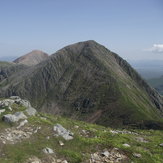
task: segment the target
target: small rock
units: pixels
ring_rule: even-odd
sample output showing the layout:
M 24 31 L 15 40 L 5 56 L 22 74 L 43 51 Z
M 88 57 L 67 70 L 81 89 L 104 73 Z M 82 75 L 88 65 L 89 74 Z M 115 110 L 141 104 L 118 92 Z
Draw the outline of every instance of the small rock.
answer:
M 64 143 L 61 141 L 59 141 L 60 146 L 64 146 Z
M 41 160 L 34 156 L 33 157 L 28 159 L 25 163 L 42 163 Z
M 47 154 L 53 154 L 55 152 L 50 148 L 47 147 L 43 149 L 43 152 Z
M 6 111 L 5 109 L 0 109 L 0 114 Z
M 74 128 L 77 129 L 80 127 L 76 125 L 75 124 Z
M 67 160 L 65 160 L 60 163 L 68 163 Z
M 147 143 L 149 142 L 142 137 L 136 137 L 136 139 L 138 142 Z
M 110 153 L 106 150 L 100 154 L 103 156 L 108 157 L 109 157 Z
M 163 147 L 163 143 L 162 143 L 160 144 L 159 145 L 159 146 Z
M 111 130 L 109 131 L 113 134 L 118 134 L 118 132 L 113 130 Z
M 30 107 L 25 110 L 29 116 L 33 116 L 36 115 L 37 112 L 36 109 L 32 108 L 34 107 Z
M 28 123 L 28 120 L 24 120 L 23 122 L 22 120 L 17 128 L 18 129 L 22 127 L 27 123 Z
M 39 117 L 43 120 L 47 120 L 47 118 L 43 117 Z
M 18 96 L 11 96 L 10 99 L 15 100 L 20 100 L 22 99 Z
M 69 132 L 71 131 L 65 129 L 62 125 L 58 124 L 56 124 L 53 129 L 56 134 L 54 135 L 57 136 L 62 136 L 65 140 L 69 140 L 73 139 L 73 133 Z
M 130 145 L 128 144 L 123 144 L 124 147 L 130 147 Z
M 141 158 L 143 156 L 141 154 L 137 153 L 133 153 L 133 156 L 137 158 Z
M 11 106 L 10 105 L 8 108 L 11 112 L 12 110 Z

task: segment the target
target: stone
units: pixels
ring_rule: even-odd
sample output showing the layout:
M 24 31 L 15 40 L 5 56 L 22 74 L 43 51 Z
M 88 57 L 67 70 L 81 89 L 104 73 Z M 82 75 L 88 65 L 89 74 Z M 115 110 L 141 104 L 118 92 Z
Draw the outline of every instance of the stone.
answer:
M 18 103 L 27 108 L 30 108 L 31 106 L 30 102 L 26 100 L 20 100 Z
M 128 144 L 123 144 L 124 147 L 130 147 L 130 145 Z
M 143 143 L 147 143 L 149 142 L 142 137 L 136 137 L 136 141 Z
M 141 154 L 137 153 L 133 153 L 133 156 L 137 158 L 141 158 L 143 156 Z
M 77 129 L 80 127 L 76 125 L 75 124 L 74 128 Z
M 28 123 L 28 120 L 24 119 L 26 120 L 20 122 L 19 126 L 16 128 L 18 129 L 22 127 L 27 123 Z
M 55 136 L 62 136 L 65 140 L 69 140 L 73 139 L 73 133 L 66 129 L 61 125 L 60 124 L 56 124 L 53 129 L 55 133 Z
M 47 147 L 43 149 L 43 152 L 46 154 L 53 154 L 55 152 L 50 148 Z
M 17 122 L 22 119 L 27 119 L 27 118 L 24 114 L 23 112 L 17 112 L 13 114 L 7 114 L 2 117 L 2 119 L 4 122 L 11 123 Z
M 36 109 L 32 108 L 34 107 L 30 107 L 25 110 L 28 115 L 31 116 L 35 116 L 37 112 Z
M 42 161 L 38 158 L 34 156 L 33 157 L 28 159 L 25 163 L 42 163 Z
M 15 100 L 20 100 L 22 99 L 18 96 L 10 96 L 10 99 Z
M 60 163 L 68 163 L 67 160 L 65 160 Z
M 64 143 L 61 141 L 59 141 L 60 146 L 64 146 Z
M 6 111 L 5 109 L 0 109 L 0 114 Z
M 110 153 L 106 150 L 100 154 L 103 156 L 108 157 L 109 157 Z
M 159 146 L 163 147 L 163 143 L 162 143 L 160 144 L 159 145 Z

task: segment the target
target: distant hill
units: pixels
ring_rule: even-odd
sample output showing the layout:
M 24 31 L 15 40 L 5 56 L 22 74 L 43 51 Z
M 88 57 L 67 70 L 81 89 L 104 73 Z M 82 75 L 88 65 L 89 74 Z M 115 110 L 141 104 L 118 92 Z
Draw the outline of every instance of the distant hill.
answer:
M 126 127 L 131 126 L 142 128 L 157 128 L 162 121 L 163 109 L 163 98 L 141 78 L 137 72 L 124 60 L 116 54 L 107 49 L 103 46 L 94 41 L 84 41 L 86 42 L 81 42 L 65 47 L 52 55 L 38 64 L 31 67 L 27 67 L 22 71 L 18 71 L 9 75 L 5 79 L 0 82 L 0 97 L 8 97 L 12 95 L 17 95 L 25 99 L 27 99 L 40 111 L 47 112 L 53 114 L 63 115 L 71 118 L 99 124 L 106 126 L 114 126 L 118 127 L 122 126 Z
M 23 64 L 26 65 L 31 66 L 35 65 L 48 58 L 48 54 L 39 50 L 33 50 L 33 51 L 27 54 L 20 57 L 13 61 L 15 63 Z

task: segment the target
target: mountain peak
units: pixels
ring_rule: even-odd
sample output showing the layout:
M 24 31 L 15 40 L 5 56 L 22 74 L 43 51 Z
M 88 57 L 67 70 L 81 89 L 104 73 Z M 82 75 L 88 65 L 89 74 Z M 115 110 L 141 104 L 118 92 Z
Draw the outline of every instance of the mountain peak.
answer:
M 48 54 L 40 50 L 34 50 L 20 57 L 13 61 L 14 63 L 18 63 L 26 65 L 31 66 L 35 65 L 48 58 Z

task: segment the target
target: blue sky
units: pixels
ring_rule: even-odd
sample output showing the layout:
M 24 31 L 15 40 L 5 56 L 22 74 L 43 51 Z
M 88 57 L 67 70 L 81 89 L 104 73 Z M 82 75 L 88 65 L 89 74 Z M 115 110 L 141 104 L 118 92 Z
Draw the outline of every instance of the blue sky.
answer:
M 0 57 L 5 56 L 20 56 L 34 49 L 39 49 L 51 54 L 65 46 L 77 42 L 87 40 L 95 40 L 105 46 L 109 49 L 117 53 L 122 57 L 129 60 L 152 59 L 163 59 L 163 0 L 81 0 L 6 0 L 0 0 Z

